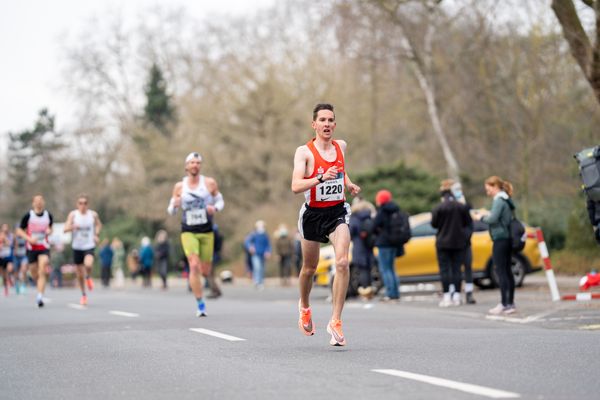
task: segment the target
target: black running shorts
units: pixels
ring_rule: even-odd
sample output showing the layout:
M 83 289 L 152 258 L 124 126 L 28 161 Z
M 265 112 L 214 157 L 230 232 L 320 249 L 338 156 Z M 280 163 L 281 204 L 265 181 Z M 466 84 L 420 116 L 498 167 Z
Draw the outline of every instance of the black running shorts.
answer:
M 86 250 L 79 250 L 73 249 L 73 260 L 75 265 L 80 265 L 84 264 L 84 260 L 87 255 L 91 255 L 94 256 L 95 254 L 95 250 L 93 247 L 92 249 Z
M 41 255 L 46 255 L 50 256 L 50 250 L 27 250 L 27 254 L 28 262 L 31 263 L 37 263 L 38 261 L 38 256 Z
M 298 228 L 303 239 L 313 241 L 324 243 L 328 243 L 330 234 L 334 232 L 337 227 L 341 224 L 349 224 L 350 214 L 351 216 L 350 206 L 346 203 L 341 203 L 331 207 L 319 208 L 311 207 L 305 204 L 301 207 L 299 215 Z

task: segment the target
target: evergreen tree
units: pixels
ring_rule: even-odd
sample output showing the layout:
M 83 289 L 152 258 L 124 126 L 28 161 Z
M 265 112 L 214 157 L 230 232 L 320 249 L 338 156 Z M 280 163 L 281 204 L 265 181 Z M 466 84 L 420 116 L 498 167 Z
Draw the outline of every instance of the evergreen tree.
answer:
M 175 109 L 172 103 L 171 97 L 167 92 L 167 84 L 163 76 L 161 69 L 155 64 L 153 64 L 150 71 L 150 75 L 147 83 L 145 87 L 146 103 L 144 110 L 144 120 L 148 123 L 152 125 L 164 135 L 169 137 L 169 132 L 167 128 L 168 123 L 174 121 L 175 117 Z
M 61 140 L 61 135 L 55 131 L 55 117 L 46 109 L 42 109 L 39 113 L 33 128 L 16 133 L 9 132 L 9 139 L 8 158 L 9 162 L 8 169 L 13 197 L 13 217 L 23 208 L 23 200 L 35 193 L 40 193 L 47 197 L 52 198 L 55 191 L 56 182 L 60 172 L 53 161 L 60 158 L 59 152 L 64 146 Z
M 410 167 L 401 162 L 393 165 L 381 166 L 369 171 L 354 174 L 353 179 L 362 189 L 361 196 L 373 203 L 377 191 L 384 189 L 390 190 L 394 196 L 394 200 L 406 211 L 412 214 L 429 211 L 439 202 L 439 185 L 440 179 L 418 168 Z

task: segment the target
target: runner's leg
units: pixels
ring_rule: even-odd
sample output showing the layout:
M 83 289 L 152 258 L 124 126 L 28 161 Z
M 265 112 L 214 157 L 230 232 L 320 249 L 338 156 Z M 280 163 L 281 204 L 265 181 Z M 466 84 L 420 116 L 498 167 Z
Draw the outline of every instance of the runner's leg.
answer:
M 46 254 L 40 254 L 38 257 L 37 267 L 38 273 L 37 285 L 38 293 L 44 294 L 47 279 L 46 274 L 47 268 L 49 265 L 49 256 Z
M 76 265 L 76 269 L 77 281 L 82 294 L 82 295 L 86 295 L 85 286 L 85 277 L 86 275 L 85 266 L 82 264 L 78 265 Z
M 201 263 L 198 254 L 193 254 L 193 253 L 188 256 L 189 270 L 190 268 L 189 277 L 190 286 L 195 297 L 199 299 L 203 297 L 203 290 L 201 278 Z
M 299 277 L 299 289 L 302 308 L 307 308 L 311 305 L 309 303 L 309 298 L 313 282 L 313 277 L 315 273 L 319 259 L 320 245 L 318 242 L 302 239 L 301 245 L 302 247 L 303 262 Z
M 330 236 L 330 239 L 334 247 L 336 267 L 335 279 L 334 280 L 332 297 L 333 309 L 332 319 L 336 320 L 340 320 L 346 296 L 349 280 L 349 265 L 348 256 L 350 240 L 350 235 L 348 225 L 344 224 L 340 224 Z

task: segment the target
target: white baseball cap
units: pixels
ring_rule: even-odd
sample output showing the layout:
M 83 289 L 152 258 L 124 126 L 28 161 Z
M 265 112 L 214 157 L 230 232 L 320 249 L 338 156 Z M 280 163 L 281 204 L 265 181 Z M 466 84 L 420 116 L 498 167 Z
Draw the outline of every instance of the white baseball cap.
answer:
M 197 152 L 192 152 L 188 154 L 185 160 L 185 162 L 186 164 L 191 161 L 191 160 L 196 159 L 201 162 L 202 162 L 202 158 L 200 154 Z

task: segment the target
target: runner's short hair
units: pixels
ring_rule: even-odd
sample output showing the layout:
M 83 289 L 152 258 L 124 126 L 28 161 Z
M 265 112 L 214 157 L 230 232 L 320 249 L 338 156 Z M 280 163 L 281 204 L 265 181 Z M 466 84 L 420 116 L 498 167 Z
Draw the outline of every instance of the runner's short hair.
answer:
M 317 117 L 318 112 L 322 110 L 329 110 L 333 112 L 334 112 L 334 117 L 335 119 L 335 114 L 333 105 L 326 103 L 320 103 L 316 105 L 313 111 L 313 121 L 315 121 Z

